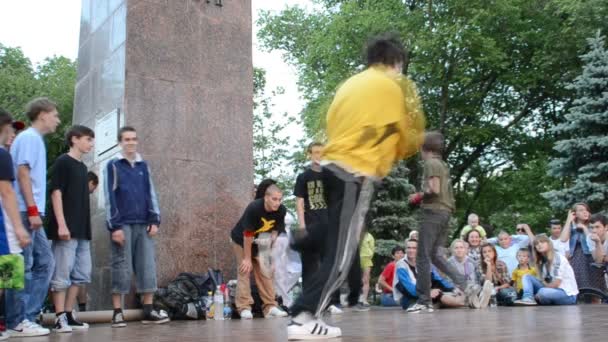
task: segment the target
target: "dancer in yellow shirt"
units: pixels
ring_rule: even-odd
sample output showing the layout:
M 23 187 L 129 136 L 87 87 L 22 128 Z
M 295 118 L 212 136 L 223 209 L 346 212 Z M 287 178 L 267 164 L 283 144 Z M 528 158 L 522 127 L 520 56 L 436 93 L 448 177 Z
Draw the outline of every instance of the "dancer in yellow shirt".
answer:
M 328 140 L 325 146 L 322 164 L 322 177 L 328 210 L 328 223 L 308 229 L 308 235 L 301 239 L 311 239 L 314 245 L 324 245 L 324 255 L 320 268 L 291 309 L 293 318 L 288 326 L 288 339 L 301 340 L 338 337 L 342 335 L 340 328 L 327 325 L 319 317 L 329 303 L 330 297 L 343 283 L 353 262 L 362 232 L 364 220 L 373 191 L 373 181 L 381 179 L 389 173 L 394 163 L 415 154 L 423 141 L 425 122 L 414 83 L 401 74 L 405 53 L 402 45 L 396 37 L 382 36 L 374 39 L 367 45 L 367 69 L 350 78 L 340 86 L 327 113 L 326 127 Z

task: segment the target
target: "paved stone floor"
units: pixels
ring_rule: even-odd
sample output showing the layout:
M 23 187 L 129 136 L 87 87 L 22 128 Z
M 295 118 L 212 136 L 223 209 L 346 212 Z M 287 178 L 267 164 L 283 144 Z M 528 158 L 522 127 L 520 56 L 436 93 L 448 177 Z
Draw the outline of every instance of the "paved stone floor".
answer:
M 377 309 L 362 313 L 352 312 L 338 316 L 328 317 L 328 321 L 336 324 L 342 328 L 344 337 L 332 341 L 509 341 L 528 342 L 537 341 L 548 342 L 567 341 L 571 342 L 586 341 L 608 341 L 608 305 L 580 305 L 559 307 L 529 307 L 495 308 L 484 310 L 453 309 L 449 310 L 439 310 L 432 314 L 407 314 L 401 310 Z M 86 332 L 75 332 L 71 334 L 52 334 L 48 337 L 20 339 L 10 339 L 10 341 L 45 342 L 49 341 L 74 342 L 130 341 L 134 342 L 205 341 L 286 341 L 286 319 L 276 319 L 272 320 L 256 319 L 251 321 L 179 321 L 160 326 L 144 326 L 138 322 L 129 323 L 129 327 L 122 329 L 113 329 L 108 325 L 94 325 Z

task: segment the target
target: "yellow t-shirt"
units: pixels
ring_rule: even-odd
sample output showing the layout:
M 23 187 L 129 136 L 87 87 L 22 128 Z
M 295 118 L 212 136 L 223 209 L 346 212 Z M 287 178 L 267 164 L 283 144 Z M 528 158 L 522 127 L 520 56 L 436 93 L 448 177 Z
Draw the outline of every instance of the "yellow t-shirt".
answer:
M 529 269 L 523 270 L 525 269 L 520 269 L 519 266 L 513 271 L 512 276 L 512 280 L 516 285 L 517 292 L 523 289 L 522 278 L 526 275 L 538 276 L 537 271 L 536 273 L 536 268 L 532 267 L 527 268 Z
M 395 162 L 415 154 L 423 142 L 425 121 L 415 84 L 404 76 L 391 74 L 385 67 L 373 66 L 350 78 L 339 88 L 327 113 L 327 135 L 328 141 L 324 149 L 324 161 L 335 163 L 350 172 L 361 175 L 381 178 L 387 175 Z

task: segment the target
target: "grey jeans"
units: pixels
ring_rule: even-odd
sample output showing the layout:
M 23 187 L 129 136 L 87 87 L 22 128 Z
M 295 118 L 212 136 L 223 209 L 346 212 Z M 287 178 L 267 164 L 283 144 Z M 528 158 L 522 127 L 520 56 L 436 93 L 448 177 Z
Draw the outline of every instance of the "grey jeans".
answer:
M 427 305 L 431 303 L 431 298 L 430 294 L 431 286 L 431 263 L 438 269 L 445 274 L 463 291 L 466 286 L 466 278 L 447 260 L 446 255 L 447 250 L 446 245 L 449 232 L 449 222 L 451 214 L 446 211 L 439 210 L 423 209 L 419 237 L 416 262 L 417 276 L 416 290 L 418 295 L 418 303 Z
M 90 240 L 74 239 L 66 241 L 57 240 L 52 242 L 52 249 L 55 260 L 55 270 L 50 284 L 52 291 L 64 291 L 72 285 L 79 285 L 86 284 L 91 282 L 91 270 L 92 266 L 90 244 Z
M 132 274 L 135 273 L 137 293 L 154 293 L 157 289 L 156 265 L 155 260 L 155 239 L 149 236 L 146 225 L 123 225 L 123 229 L 125 240 L 123 246 L 118 245 L 113 241 L 111 241 L 111 254 L 112 294 L 128 294 L 130 291 Z

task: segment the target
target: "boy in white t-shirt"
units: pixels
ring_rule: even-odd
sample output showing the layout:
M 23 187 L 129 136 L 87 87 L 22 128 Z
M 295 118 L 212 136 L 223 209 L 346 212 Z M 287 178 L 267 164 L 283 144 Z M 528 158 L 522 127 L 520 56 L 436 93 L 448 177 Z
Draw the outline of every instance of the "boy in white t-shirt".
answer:
M 601 214 L 593 214 L 590 219 L 590 233 L 587 237 L 587 242 L 590 251 L 596 264 L 604 265 L 604 267 L 608 266 L 608 218 Z
M 527 234 L 525 235 L 518 234 L 516 235 L 509 235 L 506 231 L 501 231 L 496 238 L 488 239 L 488 243 L 495 244 L 498 259 L 504 262 L 507 266 L 509 275 L 511 275 L 518 265 L 517 252 L 522 248 L 527 248 L 534 236 L 531 231 L 530 227 L 526 224 L 520 224 L 521 229 Z
M 550 235 L 550 239 L 553 246 L 555 252 L 561 254 L 559 255 L 568 256 L 569 250 L 569 241 L 561 241 L 560 237 L 562 230 L 562 226 L 560 220 L 556 219 L 551 219 L 549 223 Z

